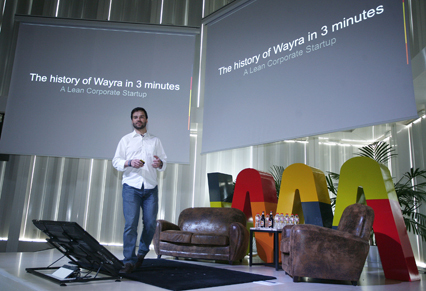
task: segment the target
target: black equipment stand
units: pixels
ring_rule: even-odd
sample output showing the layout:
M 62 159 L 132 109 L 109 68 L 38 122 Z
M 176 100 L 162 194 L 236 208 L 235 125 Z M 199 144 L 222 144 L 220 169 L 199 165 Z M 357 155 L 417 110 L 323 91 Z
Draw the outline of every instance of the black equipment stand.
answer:
M 39 220 L 33 220 L 34 225 L 46 234 L 50 238 L 46 238 L 47 242 L 61 252 L 63 256 L 48 266 L 39 268 L 26 268 L 26 271 L 30 273 L 57 283 L 61 286 L 66 286 L 66 283 L 84 282 L 115 279 L 116 283 L 121 281 L 118 271 L 123 267 L 123 263 L 119 260 L 79 225 L 74 222 Z M 70 265 L 65 265 L 62 267 L 50 267 L 64 257 L 70 258 Z M 67 271 L 70 274 L 64 278 L 55 276 L 52 276 L 52 272 L 60 269 Z M 93 276 L 89 274 L 96 272 Z

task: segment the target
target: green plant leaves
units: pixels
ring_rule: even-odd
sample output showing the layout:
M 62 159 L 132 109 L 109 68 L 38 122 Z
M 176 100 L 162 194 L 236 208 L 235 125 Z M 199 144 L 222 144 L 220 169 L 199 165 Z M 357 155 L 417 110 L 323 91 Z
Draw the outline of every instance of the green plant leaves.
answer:
M 274 178 L 277 195 L 278 198 L 281 184 L 282 175 L 285 169 L 285 167 L 281 166 L 273 165 L 270 170 L 269 172 L 273 177 Z
M 360 152 L 357 156 L 362 156 L 369 157 L 378 162 L 378 163 L 385 164 L 391 157 L 396 155 L 390 145 L 384 142 L 376 142 L 369 145 L 359 148 Z

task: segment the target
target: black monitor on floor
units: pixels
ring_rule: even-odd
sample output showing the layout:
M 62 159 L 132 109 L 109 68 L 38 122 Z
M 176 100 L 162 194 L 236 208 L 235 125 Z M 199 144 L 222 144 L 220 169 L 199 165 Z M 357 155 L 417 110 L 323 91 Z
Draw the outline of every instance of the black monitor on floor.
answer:
M 79 267 L 108 274 L 109 275 L 114 276 L 118 275 L 118 270 L 122 268 L 123 263 L 104 247 L 78 224 L 75 222 L 55 221 L 43 220 L 33 220 L 34 225 L 42 231 L 48 236 L 47 241 L 54 247 L 66 256 Z

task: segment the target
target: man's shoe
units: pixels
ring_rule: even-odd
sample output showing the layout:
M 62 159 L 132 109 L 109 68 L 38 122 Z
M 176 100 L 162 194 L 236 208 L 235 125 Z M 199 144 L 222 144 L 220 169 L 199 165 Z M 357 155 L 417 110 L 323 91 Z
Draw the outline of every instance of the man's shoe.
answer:
M 130 274 L 134 268 L 134 265 L 130 263 L 126 263 L 123 268 L 119 270 L 119 273 L 124 274 Z
M 138 255 L 138 259 L 137 262 L 136 262 L 134 267 L 135 269 L 140 267 L 142 264 L 144 260 L 145 256 L 146 255 Z

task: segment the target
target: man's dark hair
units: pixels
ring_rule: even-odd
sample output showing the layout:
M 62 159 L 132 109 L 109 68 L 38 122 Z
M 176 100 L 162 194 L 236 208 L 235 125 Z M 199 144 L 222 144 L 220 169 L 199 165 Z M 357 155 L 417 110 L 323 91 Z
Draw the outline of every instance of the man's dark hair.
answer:
M 133 118 L 133 114 L 138 111 L 143 111 L 145 113 L 146 119 L 148 119 L 148 115 L 145 109 L 141 107 L 138 107 L 134 108 L 131 112 L 131 119 Z

